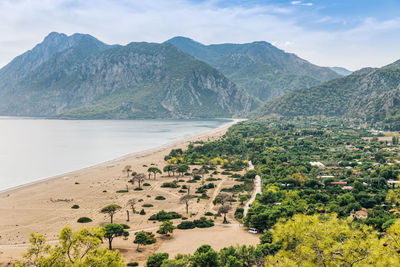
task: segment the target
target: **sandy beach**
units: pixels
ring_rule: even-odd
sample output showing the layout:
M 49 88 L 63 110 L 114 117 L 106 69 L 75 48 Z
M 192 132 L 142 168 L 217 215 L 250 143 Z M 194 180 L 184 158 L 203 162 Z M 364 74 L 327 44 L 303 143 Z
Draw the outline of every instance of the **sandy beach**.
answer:
M 160 210 L 173 211 L 185 214 L 185 205 L 179 202 L 180 194 L 174 189 L 159 187 L 164 182 L 175 179 L 164 174 L 156 179 L 145 180 L 151 186 L 144 187 L 144 191 L 132 191 L 138 185 L 132 185 L 127 182 L 127 177 L 123 170 L 126 165 L 131 165 L 133 171 L 147 173 L 147 168 L 151 165 L 158 166 L 161 170 L 165 165 L 164 156 L 175 148 L 186 148 L 189 142 L 214 140 L 223 135 L 229 127 L 242 120 L 235 120 L 230 123 L 198 135 L 180 140 L 157 148 L 129 155 L 91 167 L 1 192 L 0 197 L 0 264 L 5 266 L 10 262 L 21 257 L 26 248 L 30 233 L 35 232 L 44 234 L 50 242 L 56 239 L 61 228 L 68 225 L 76 229 L 85 226 L 103 225 L 109 222 L 109 218 L 99 212 L 103 206 L 114 203 L 118 204 L 123 207 L 122 211 L 115 215 L 115 222 L 127 224 L 131 227 L 130 231 L 158 228 L 159 223 L 147 220 L 149 216 Z M 148 255 L 157 251 L 168 251 L 171 255 L 193 252 L 197 247 L 205 242 L 204 238 L 208 236 L 210 240 L 208 244 L 221 248 L 225 246 L 239 244 L 258 244 L 258 236 L 249 234 L 243 230 L 231 216 L 232 224 L 228 227 L 219 225 L 206 230 L 191 230 L 189 239 L 185 238 L 187 233 L 183 231 L 177 231 L 174 238 L 170 240 L 160 240 L 155 244 L 145 248 L 144 252 L 140 253 L 135 252 L 135 247 L 132 243 L 133 233 L 127 240 L 117 239 L 114 247 L 120 250 L 128 261 L 138 261 L 142 264 Z M 190 208 L 194 218 L 202 217 L 206 211 L 216 212 L 210 200 L 192 201 Z M 128 223 L 126 219 L 127 201 L 133 197 L 138 201 L 136 210 L 141 210 L 143 204 L 152 204 L 154 207 L 144 208 L 146 215 L 134 214 Z M 223 186 L 231 186 L 237 182 L 221 175 L 221 180 L 217 182 L 217 187 L 208 192 L 211 197 Z M 77 219 L 84 216 L 92 218 L 93 222 L 85 224 L 77 224 Z M 117 193 L 116 191 L 126 189 L 127 184 L 129 188 L 129 193 Z M 155 196 L 165 196 L 165 200 L 155 200 Z M 79 210 L 70 208 L 75 204 L 80 206 Z M 190 246 L 181 240 L 189 240 Z M 217 236 L 212 232 L 219 232 Z

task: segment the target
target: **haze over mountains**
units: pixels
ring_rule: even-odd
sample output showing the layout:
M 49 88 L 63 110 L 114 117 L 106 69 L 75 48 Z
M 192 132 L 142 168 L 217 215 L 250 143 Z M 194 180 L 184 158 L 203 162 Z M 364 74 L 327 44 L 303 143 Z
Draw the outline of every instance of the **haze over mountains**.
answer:
M 341 77 L 341 75 L 326 67 L 321 67 L 314 65 L 303 59 L 293 54 L 287 53 L 279 49 L 267 42 L 256 42 L 244 44 L 226 44 L 204 45 L 188 38 L 182 37 L 176 37 L 166 41 L 173 44 L 183 51 L 211 65 L 220 71 L 239 86 L 247 90 L 249 94 L 263 101 L 271 99 L 293 90 L 306 87 L 310 87 L 335 78 Z

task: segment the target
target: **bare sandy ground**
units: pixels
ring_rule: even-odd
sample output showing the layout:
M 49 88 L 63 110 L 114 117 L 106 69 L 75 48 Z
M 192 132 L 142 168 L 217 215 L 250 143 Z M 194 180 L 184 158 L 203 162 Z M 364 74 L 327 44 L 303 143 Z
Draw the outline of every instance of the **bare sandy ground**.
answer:
M 123 207 L 122 211 L 116 214 L 114 219 L 115 223 L 125 223 L 131 227 L 130 231 L 145 229 L 156 230 L 160 223 L 149 221 L 149 217 L 160 210 L 173 211 L 185 214 L 185 205 L 178 200 L 182 196 L 177 189 L 161 188 L 163 182 L 175 180 L 165 174 L 157 179 L 145 180 L 152 186 L 144 187 L 144 191 L 133 191 L 134 186 L 126 182 L 128 179 L 122 171 L 126 165 L 131 165 L 134 171 L 146 173 L 148 167 L 153 164 L 161 169 L 165 166 L 164 157 L 172 148 L 186 148 L 189 142 L 213 140 L 223 135 L 230 126 L 241 120 L 237 120 L 219 128 L 154 149 L 131 155 L 95 166 L 42 181 L 0 193 L 0 266 L 5 266 L 10 262 L 21 257 L 26 248 L 30 232 L 44 233 L 48 240 L 56 240 L 60 229 L 66 225 L 77 229 L 83 226 L 103 225 L 109 222 L 109 218 L 99 212 L 103 206 L 113 203 L 118 204 Z M 158 238 L 157 243 L 147 247 L 141 253 L 135 252 L 136 247 L 133 243 L 133 233 L 127 240 L 119 239 L 115 240 L 115 247 L 121 251 L 128 261 L 138 261 L 143 263 L 147 256 L 157 251 L 164 251 L 174 255 L 181 253 L 193 253 L 196 248 L 205 243 L 209 244 L 218 249 L 226 246 L 238 244 L 258 244 L 258 236 L 247 233 L 239 225 L 232 225 L 227 227 L 218 225 L 212 228 L 177 231 L 171 239 Z M 212 205 L 212 197 L 208 200 L 191 201 L 190 212 L 195 214 L 190 219 L 198 218 L 208 211 L 215 212 L 217 208 Z M 143 204 L 154 204 L 152 208 L 144 208 L 146 215 L 135 214 L 128 223 L 126 219 L 127 201 L 132 198 L 140 201 L 136 206 L 136 210 L 141 210 Z M 207 192 L 209 196 L 215 196 L 221 188 L 231 186 L 237 182 L 222 175 L 218 175 L 222 180 L 214 182 L 218 187 Z M 76 222 L 78 218 L 84 216 L 89 217 L 94 221 L 86 224 L 80 224 Z M 117 190 L 126 189 L 126 185 L 130 186 L 128 193 L 116 193 Z M 159 195 L 165 196 L 166 200 L 154 200 Z M 228 216 L 233 224 L 237 224 L 233 218 L 233 213 Z M 80 205 L 79 209 L 70 209 L 73 204 Z M 201 184 L 190 184 L 195 188 Z M 174 221 L 179 224 L 179 219 Z

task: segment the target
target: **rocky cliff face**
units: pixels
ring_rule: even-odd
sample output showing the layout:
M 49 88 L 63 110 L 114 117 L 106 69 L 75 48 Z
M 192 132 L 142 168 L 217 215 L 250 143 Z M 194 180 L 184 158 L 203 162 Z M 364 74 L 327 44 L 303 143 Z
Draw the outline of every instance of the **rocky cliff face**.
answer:
M 246 92 L 239 88 L 218 71 L 206 64 L 182 52 L 170 44 L 132 43 L 126 46 L 108 46 L 87 35 L 73 35 L 69 37 L 61 34 L 52 33 L 40 44 L 32 50 L 17 58 L 0 71 L 0 114 L 5 115 L 38 116 L 52 116 L 72 118 L 114 118 L 118 119 L 141 118 L 180 118 L 221 117 L 247 114 L 256 105 Z
M 245 44 L 229 44 L 209 45 L 207 46 L 184 37 L 176 37 L 167 41 L 187 53 L 211 65 L 219 70 L 231 80 L 241 87 L 248 91 L 249 94 L 263 101 L 275 98 L 295 89 L 309 87 L 319 84 L 324 81 L 340 77 L 340 75 L 328 68 L 320 67 L 312 64 L 307 61 L 300 58 L 293 54 L 287 53 L 266 42 L 256 42 Z

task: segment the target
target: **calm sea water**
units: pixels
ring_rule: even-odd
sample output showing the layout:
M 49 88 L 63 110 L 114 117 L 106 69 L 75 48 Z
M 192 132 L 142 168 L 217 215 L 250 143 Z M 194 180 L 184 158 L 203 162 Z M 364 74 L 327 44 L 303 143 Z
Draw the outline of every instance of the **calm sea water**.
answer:
M 192 136 L 220 126 L 230 121 L 227 120 L 183 120 L 179 121 L 141 120 L 126 121 L 100 120 L 93 121 L 30 119 L 20 118 L 0 117 L 0 191 L 9 188 L 101 163 L 124 155 L 149 149 L 186 137 Z

